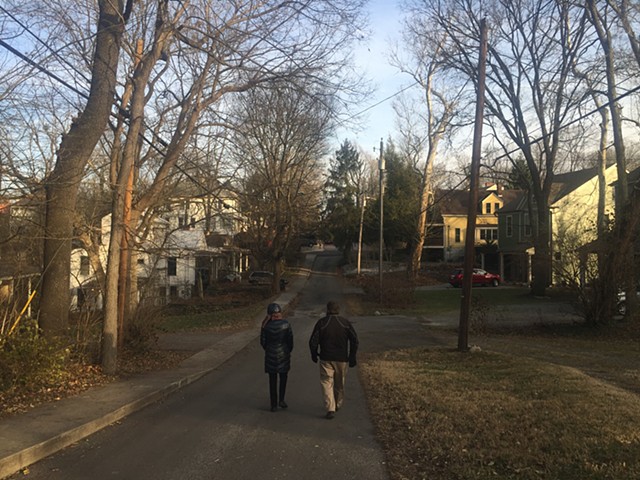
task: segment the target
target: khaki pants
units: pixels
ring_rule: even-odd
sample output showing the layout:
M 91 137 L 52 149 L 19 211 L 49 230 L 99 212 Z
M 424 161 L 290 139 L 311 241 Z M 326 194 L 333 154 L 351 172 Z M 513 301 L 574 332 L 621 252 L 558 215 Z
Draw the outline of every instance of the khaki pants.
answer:
M 334 412 L 341 408 L 344 400 L 344 391 L 348 362 L 325 361 L 320 360 L 319 364 L 321 384 L 325 407 L 327 412 Z

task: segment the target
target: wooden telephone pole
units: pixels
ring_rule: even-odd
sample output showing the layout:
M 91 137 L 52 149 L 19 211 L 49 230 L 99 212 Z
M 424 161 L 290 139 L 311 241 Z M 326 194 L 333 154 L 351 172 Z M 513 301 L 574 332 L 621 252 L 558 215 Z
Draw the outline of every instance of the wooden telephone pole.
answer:
M 467 220 L 467 227 L 465 239 L 465 249 L 461 304 L 459 324 L 458 351 L 468 351 L 468 341 L 469 319 L 471 307 L 471 298 L 473 274 L 473 269 L 475 258 L 475 235 L 478 194 L 479 171 L 481 151 L 486 69 L 487 43 L 487 31 L 486 20 L 482 19 L 480 27 L 481 29 L 480 50 L 478 72 L 477 100 L 475 118 L 473 147 L 470 178 L 470 185 Z
M 383 151 L 383 141 L 381 138 L 380 145 L 379 172 L 380 210 L 379 239 L 379 303 L 382 303 L 383 299 L 383 261 L 384 239 L 384 184 L 385 162 Z

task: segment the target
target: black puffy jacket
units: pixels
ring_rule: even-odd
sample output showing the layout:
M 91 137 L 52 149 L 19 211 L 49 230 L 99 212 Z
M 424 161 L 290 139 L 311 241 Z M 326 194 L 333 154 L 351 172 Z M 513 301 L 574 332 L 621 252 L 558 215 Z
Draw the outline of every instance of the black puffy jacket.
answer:
M 280 320 L 271 320 L 262 328 L 260 340 L 261 345 L 265 351 L 265 373 L 287 373 L 290 369 L 290 359 L 293 348 L 293 335 L 291 326 L 287 320 L 282 319 Z

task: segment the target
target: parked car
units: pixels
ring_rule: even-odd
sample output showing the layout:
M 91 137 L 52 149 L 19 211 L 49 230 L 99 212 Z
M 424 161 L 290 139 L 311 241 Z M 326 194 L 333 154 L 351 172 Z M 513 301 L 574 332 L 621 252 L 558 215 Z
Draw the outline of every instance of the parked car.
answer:
M 624 292 L 619 292 L 616 307 L 617 314 L 622 316 L 626 316 L 627 310 L 626 297 L 626 293 Z M 640 288 L 637 292 L 638 300 L 639 303 L 640 301 Z
M 491 273 L 479 268 L 473 268 L 473 285 L 477 285 L 486 286 L 490 285 L 496 287 L 501 283 L 501 279 L 500 275 Z M 463 269 L 456 269 L 450 276 L 449 283 L 454 287 L 461 287 L 463 279 Z
M 268 271 L 254 271 L 250 273 L 248 280 L 250 284 L 257 285 L 270 285 L 273 281 L 273 273 Z

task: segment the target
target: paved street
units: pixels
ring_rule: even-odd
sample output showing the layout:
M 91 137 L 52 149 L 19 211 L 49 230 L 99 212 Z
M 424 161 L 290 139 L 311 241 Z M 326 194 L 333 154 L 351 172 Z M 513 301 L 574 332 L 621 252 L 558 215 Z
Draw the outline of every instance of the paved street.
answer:
M 258 478 L 263 479 L 387 479 L 383 454 L 375 439 L 356 369 L 349 371 L 346 404 L 333 421 L 324 419 L 317 368 L 310 359 L 307 343 L 314 321 L 323 314 L 326 301 L 331 298 L 341 300 L 341 283 L 335 273 L 338 257 L 328 252 L 317 257 L 313 271 L 302 293 L 294 316 L 290 318 L 295 334 L 295 345 L 287 398 L 290 408 L 273 413 L 269 409 L 267 376 L 263 372 L 263 354 L 256 337 L 246 348 L 204 378 L 155 404 L 30 467 L 29 479 L 222 479 Z M 359 320 L 356 325 L 366 345 L 371 335 Z

